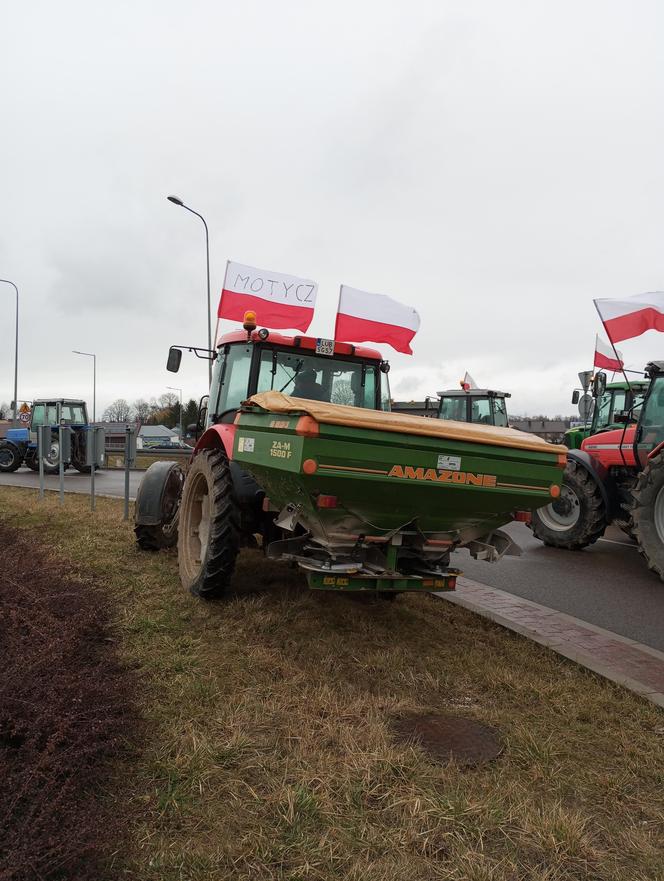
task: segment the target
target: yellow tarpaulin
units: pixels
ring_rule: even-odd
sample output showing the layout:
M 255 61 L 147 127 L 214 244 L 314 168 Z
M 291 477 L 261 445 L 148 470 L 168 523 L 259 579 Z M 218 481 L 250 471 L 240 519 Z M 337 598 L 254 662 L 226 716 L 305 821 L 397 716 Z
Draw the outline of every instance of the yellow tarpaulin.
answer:
M 299 413 L 308 414 L 321 423 L 426 436 L 548 453 L 563 454 L 566 450 L 565 446 L 551 444 L 534 435 L 510 428 L 502 428 L 486 425 L 451 421 L 391 412 L 379 411 L 294 397 L 275 391 L 256 393 L 250 398 L 250 402 L 270 412 L 282 414 Z

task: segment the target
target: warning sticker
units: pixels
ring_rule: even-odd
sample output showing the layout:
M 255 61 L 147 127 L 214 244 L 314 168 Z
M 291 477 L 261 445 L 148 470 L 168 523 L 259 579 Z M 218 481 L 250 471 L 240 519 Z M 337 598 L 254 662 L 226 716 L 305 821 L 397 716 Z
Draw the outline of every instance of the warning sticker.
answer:
M 459 471 L 461 467 L 461 458 L 458 456 L 438 455 L 437 468 L 440 470 L 446 470 Z
M 238 452 L 252 453 L 254 452 L 255 440 L 253 437 L 246 437 L 242 436 L 238 438 Z

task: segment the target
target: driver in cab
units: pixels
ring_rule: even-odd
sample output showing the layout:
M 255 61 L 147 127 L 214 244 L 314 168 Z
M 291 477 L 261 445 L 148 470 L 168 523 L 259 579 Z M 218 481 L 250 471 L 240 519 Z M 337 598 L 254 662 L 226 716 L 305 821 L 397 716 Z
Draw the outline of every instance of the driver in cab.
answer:
M 326 400 L 323 388 L 316 380 L 316 371 L 313 369 L 306 369 L 297 375 L 293 388 L 293 396 L 311 400 L 322 401 Z

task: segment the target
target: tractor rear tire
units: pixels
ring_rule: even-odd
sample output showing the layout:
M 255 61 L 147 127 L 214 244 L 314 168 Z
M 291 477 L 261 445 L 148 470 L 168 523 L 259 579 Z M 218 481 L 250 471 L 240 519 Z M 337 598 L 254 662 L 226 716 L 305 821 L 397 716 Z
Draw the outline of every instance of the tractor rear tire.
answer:
M 240 544 L 240 516 L 237 501 L 234 494 L 229 462 L 224 449 L 203 450 L 194 459 L 187 473 L 180 505 L 178 540 L 178 559 L 180 576 L 183 586 L 200 599 L 215 599 L 223 595 L 231 580 Z
M 10 442 L 0 443 L 0 473 L 10 473 L 16 471 L 21 465 L 23 460 L 23 456 L 20 449 Z
M 159 522 L 137 523 L 134 529 L 137 543 L 142 550 L 149 551 L 157 551 L 175 546 L 178 541 L 179 511 L 184 480 L 184 474 L 179 465 L 172 465 L 168 470 L 159 488 Z M 137 515 L 141 507 L 143 490 L 149 481 L 148 473 L 139 487 L 136 502 Z M 154 468 L 168 463 L 154 463 L 149 467 Z
M 548 505 L 533 512 L 531 526 L 534 535 L 548 546 L 571 550 L 579 550 L 597 541 L 603 534 L 608 524 L 606 508 L 599 487 L 586 470 L 573 460 L 568 460 L 564 474 L 560 497 Z
M 649 567 L 664 582 L 664 452 L 660 451 L 650 459 L 640 474 L 632 493 L 634 501 L 632 510 L 633 530 L 639 552 Z

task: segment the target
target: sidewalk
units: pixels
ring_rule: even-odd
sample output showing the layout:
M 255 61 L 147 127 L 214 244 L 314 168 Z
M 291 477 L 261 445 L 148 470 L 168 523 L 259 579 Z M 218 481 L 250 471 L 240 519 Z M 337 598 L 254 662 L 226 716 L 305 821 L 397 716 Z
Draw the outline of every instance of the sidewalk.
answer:
M 606 678 L 622 685 L 664 708 L 664 653 L 550 608 L 459 576 L 456 591 L 436 594 L 440 598 L 470 610 L 549 648 Z

